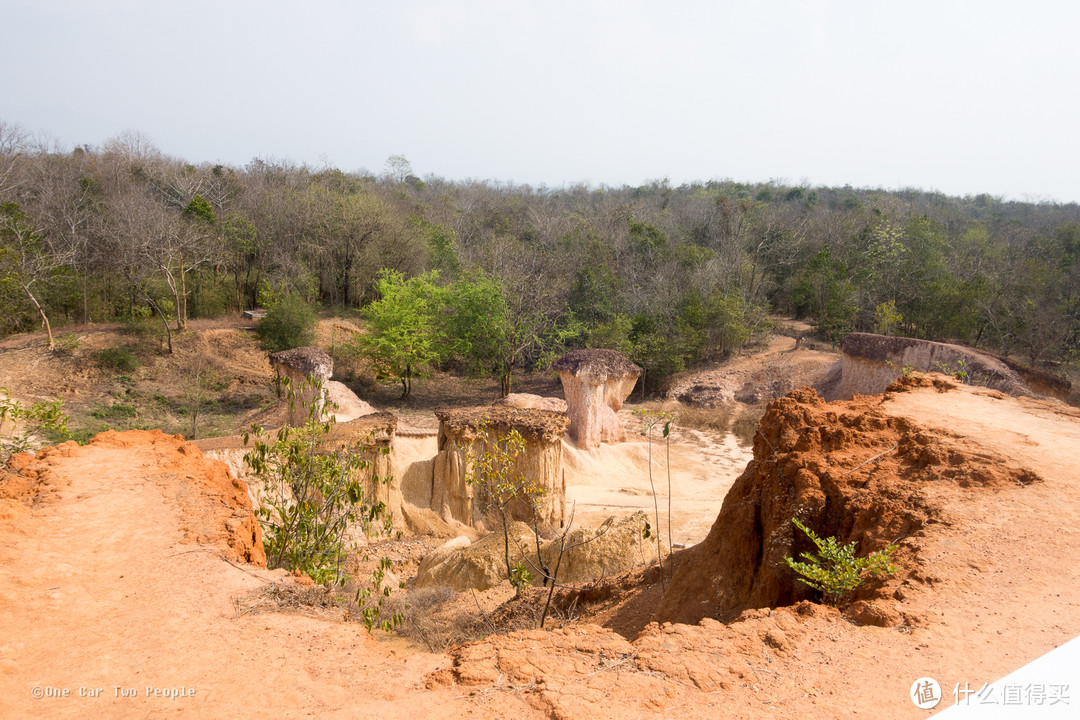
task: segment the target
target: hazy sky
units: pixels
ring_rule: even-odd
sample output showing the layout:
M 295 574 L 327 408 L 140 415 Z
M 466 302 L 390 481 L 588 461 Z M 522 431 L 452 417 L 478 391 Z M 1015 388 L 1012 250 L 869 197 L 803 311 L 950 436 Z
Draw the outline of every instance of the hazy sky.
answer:
M 1019 199 L 1080 200 L 1080 3 L 1071 0 L 890 2 L 840 0 L 708 2 L 609 0 L 546 1 L 189 0 L 165 3 L 148 0 L 0 0 L 5 27 L 0 44 L 0 119 L 46 135 L 65 145 L 98 144 L 127 128 L 142 131 L 164 152 L 190 160 L 242 165 L 255 156 L 381 172 L 389 154 L 405 154 L 416 173 L 555 186 L 578 181 L 620 186 L 668 176 L 674 184 L 719 178 L 935 189 L 952 194 L 990 193 Z

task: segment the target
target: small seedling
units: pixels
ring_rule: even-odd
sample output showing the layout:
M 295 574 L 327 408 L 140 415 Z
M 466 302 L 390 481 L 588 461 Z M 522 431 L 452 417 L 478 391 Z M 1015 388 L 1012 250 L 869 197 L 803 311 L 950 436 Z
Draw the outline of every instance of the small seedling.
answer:
M 819 555 L 807 552 L 802 553 L 803 561 L 797 561 L 790 557 L 785 558 L 789 567 L 801 576 L 799 580 L 805 584 L 824 593 L 829 603 L 836 605 L 843 594 L 861 585 L 868 576 L 887 576 L 895 574 L 896 569 L 891 563 L 891 556 L 897 547 L 894 542 L 884 549 L 861 558 L 855 557 L 856 541 L 841 546 L 834 537 L 822 539 L 797 519 L 793 517 L 792 522 L 810 538 L 818 548 Z

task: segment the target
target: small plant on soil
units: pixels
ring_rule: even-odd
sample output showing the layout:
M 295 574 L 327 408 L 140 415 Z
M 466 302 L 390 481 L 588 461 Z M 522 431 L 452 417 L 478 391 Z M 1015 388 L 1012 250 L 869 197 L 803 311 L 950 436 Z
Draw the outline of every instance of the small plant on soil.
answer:
M 670 458 L 670 437 L 674 416 L 666 411 L 654 411 L 639 409 L 632 412 L 643 417 L 647 435 L 649 448 L 648 461 L 650 486 L 654 502 L 654 510 L 657 529 L 655 536 L 662 588 L 666 591 L 666 585 L 661 548 L 659 509 L 652 472 L 652 430 L 658 425 L 662 425 L 667 455 L 667 472 L 668 502 L 667 513 L 669 550 L 672 546 L 671 521 L 671 481 Z M 647 522 L 642 537 L 647 538 L 652 534 Z
M 498 434 L 489 431 L 490 426 L 485 420 L 478 428 L 479 438 L 486 438 L 479 453 L 473 458 L 466 477 L 466 482 L 476 487 L 480 509 L 497 517 L 503 536 L 505 569 L 507 577 L 519 597 L 522 590 L 531 580 L 531 574 L 523 567 L 518 567 L 511 561 L 510 534 L 510 523 L 515 509 L 526 508 L 536 517 L 536 504 L 545 491 L 535 480 L 524 476 L 515 467 L 517 458 L 525 452 L 526 440 L 515 428 L 504 434 Z M 539 527 L 534 523 L 534 529 L 539 550 Z
M 62 411 L 62 400 L 40 401 L 27 406 L 12 398 L 7 388 L 0 388 L 0 465 L 5 465 L 12 454 L 28 451 L 33 448 L 35 436 L 43 436 L 51 440 L 62 440 L 68 438 L 67 417 Z
M 349 533 L 358 526 L 369 537 L 389 537 L 392 531 L 392 519 L 384 503 L 377 498 L 378 484 L 389 482 L 389 478 L 367 477 L 365 471 L 371 468 L 370 455 L 385 451 L 376 448 L 373 442 L 362 442 L 337 451 L 326 450 L 323 443 L 332 430 L 335 420 L 324 413 L 329 404 L 328 394 L 319 381 L 307 380 L 294 388 L 285 383 L 290 403 L 298 403 L 304 397 L 323 398 L 307 402 L 308 416 L 304 426 L 280 428 L 272 438 L 256 425 L 245 436 L 245 444 L 252 443 L 254 448 L 245 455 L 244 461 L 261 480 L 267 493 L 264 505 L 256 513 L 264 532 L 264 545 L 269 567 L 302 571 L 318 583 L 341 586 L 349 579 L 343 572 L 344 562 L 352 549 L 349 544 Z M 392 561 L 383 557 L 367 588 L 358 591 L 356 599 L 362 610 L 362 621 L 369 629 L 377 625 L 389 630 L 401 622 L 401 617 L 382 618 L 381 608 L 391 589 L 383 581 Z
M 797 561 L 790 557 L 785 558 L 789 567 L 801 576 L 799 580 L 805 584 L 822 592 L 826 597 L 827 601 L 835 605 L 843 594 L 861 585 L 868 576 L 887 576 L 895 574 L 896 569 L 891 563 L 891 556 L 897 547 L 894 542 L 884 549 L 860 558 L 855 556 L 856 541 L 841 546 L 834 537 L 822 539 L 799 520 L 793 517 L 792 522 L 809 537 L 818 549 L 818 556 L 808 552 L 802 554 L 803 561 Z

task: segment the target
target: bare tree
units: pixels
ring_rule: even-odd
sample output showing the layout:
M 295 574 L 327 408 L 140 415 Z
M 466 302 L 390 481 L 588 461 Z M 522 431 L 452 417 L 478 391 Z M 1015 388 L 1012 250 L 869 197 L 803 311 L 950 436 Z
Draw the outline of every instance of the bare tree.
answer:
M 21 211 L 16 203 L 2 203 L 0 209 L 0 278 L 14 283 L 20 287 L 39 314 L 48 337 L 48 346 L 50 350 L 55 346 L 50 320 L 36 293 L 36 288 L 47 285 L 57 272 L 74 254 L 71 250 L 60 245 L 50 243 L 45 232 L 33 226 L 29 217 Z

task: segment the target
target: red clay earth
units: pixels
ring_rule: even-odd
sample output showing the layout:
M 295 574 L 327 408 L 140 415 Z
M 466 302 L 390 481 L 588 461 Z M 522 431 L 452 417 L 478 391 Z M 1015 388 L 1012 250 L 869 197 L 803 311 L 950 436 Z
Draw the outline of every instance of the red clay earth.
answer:
M 947 690 L 959 681 L 981 686 L 1080 634 L 1080 568 L 1074 558 L 1080 535 L 1080 413 L 1059 403 L 1015 398 L 938 379 L 843 403 L 826 403 L 805 390 L 771 404 L 755 444 L 755 459 L 735 484 L 706 542 L 684 553 L 656 617 L 701 622 L 650 624 L 632 640 L 598 624 L 493 636 L 442 655 L 389 650 L 356 624 L 288 614 L 239 615 L 235 600 L 268 581 L 283 581 L 283 573 L 239 564 L 237 557 L 257 561 L 257 537 L 242 487 L 184 442 L 155 433 L 111 433 L 83 448 L 66 445 L 17 462 L 0 489 L 0 717 L 14 717 L 500 717 L 924 717 L 907 697 L 913 679 L 931 675 Z M 839 611 L 813 602 L 781 565 L 783 556 L 809 547 L 789 523 L 796 514 L 821 533 L 859 541 L 862 553 L 898 539 L 901 574 L 861 592 L 862 602 Z M 121 697 L 117 687 L 137 689 L 136 697 Z

